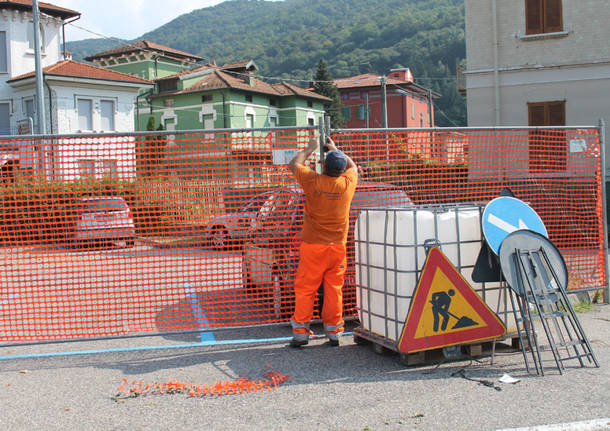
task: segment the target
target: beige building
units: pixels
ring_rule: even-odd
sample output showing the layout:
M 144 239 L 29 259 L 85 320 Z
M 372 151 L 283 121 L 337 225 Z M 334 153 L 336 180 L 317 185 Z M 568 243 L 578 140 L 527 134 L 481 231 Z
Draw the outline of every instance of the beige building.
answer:
M 598 125 L 601 118 L 606 122 L 606 160 L 609 160 L 610 130 L 610 11 L 610 0 L 465 0 L 467 66 L 464 72 L 469 126 L 534 126 L 557 125 L 577 126 Z M 607 175 L 610 163 L 606 162 Z

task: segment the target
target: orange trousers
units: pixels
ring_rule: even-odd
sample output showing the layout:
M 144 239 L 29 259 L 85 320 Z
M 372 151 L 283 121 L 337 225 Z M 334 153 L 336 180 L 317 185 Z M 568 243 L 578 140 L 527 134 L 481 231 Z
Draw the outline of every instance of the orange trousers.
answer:
M 320 285 L 323 281 L 324 299 L 321 318 L 328 333 L 337 333 L 343 331 L 342 304 L 342 290 L 347 263 L 346 258 L 346 246 L 342 244 L 313 244 L 302 242 L 300 248 L 300 259 L 296 275 L 294 288 L 295 294 L 295 311 L 292 319 L 293 327 L 298 326 L 308 327 L 309 323 L 313 317 L 314 302 Z

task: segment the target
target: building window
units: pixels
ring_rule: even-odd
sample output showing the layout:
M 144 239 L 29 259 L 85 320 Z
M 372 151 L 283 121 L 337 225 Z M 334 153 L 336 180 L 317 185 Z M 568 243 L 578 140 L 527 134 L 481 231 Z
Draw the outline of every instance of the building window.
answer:
M 312 108 L 313 106 L 313 102 L 309 100 L 307 102 L 307 107 Z
M 253 128 L 254 126 L 254 115 L 250 114 L 246 114 L 246 128 Z
M 423 113 L 420 112 L 420 127 L 423 128 L 424 126 L 424 122 Z
M 117 160 L 111 159 L 101 160 L 100 173 L 102 178 L 118 179 L 118 175 Z
M 253 100 L 252 95 L 248 95 L 250 94 L 246 95 L 245 96 L 245 101 L 248 102 L 252 102 Z
M 268 100 L 270 101 L 269 102 L 270 106 L 277 106 L 277 100 L 273 98 Z
M 166 92 L 177 91 L 178 85 L 178 81 L 175 79 L 171 80 L 170 78 L 170 80 L 166 80 L 158 81 L 158 89 L 159 93 Z
M 315 121 L 314 118 L 310 118 L 312 117 L 308 118 L 308 124 L 309 126 L 313 126 L 315 125 Z
M 211 102 L 213 99 L 213 95 L 202 95 L 201 100 L 203 102 Z
M 358 106 L 357 107 L 357 119 L 360 120 L 365 120 L 366 118 L 366 105 L 360 105 Z
M 27 33 L 28 49 L 33 50 L 35 49 L 34 34 L 34 27 L 33 22 L 29 22 L 27 26 Z M 45 44 L 44 33 L 42 24 L 40 24 L 40 33 L 41 51 L 44 51 Z
M 411 117 L 414 121 L 415 117 L 415 103 L 411 103 Z
M 0 31 L 0 73 L 8 73 L 8 63 L 7 56 L 8 58 L 6 31 Z
M 32 99 L 26 99 L 24 102 L 24 106 L 25 116 L 30 118 L 35 119 L 35 107 L 34 100 Z
M 96 161 L 89 159 L 82 159 L 78 161 L 78 171 L 80 179 L 95 179 L 95 167 Z
M 562 17 L 562 0 L 526 0 L 525 6 L 526 35 L 559 32 L 563 30 Z
M 104 100 L 100 101 L 101 125 L 100 123 L 101 130 L 108 131 L 115 131 L 115 120 L 114 116 L 115 112 L 115 105 L 114 101 Z
M 88 99 L 77 99 L 78 122 L 79 130 L 83 131 L 84 130 L 89 131 L 93 130 L 92 123 L 92 100 Z
M 10 103 L 0 103 L 0 135 L 10 135 Z
M 345 121 L 350 121 L 351 119 L 351 106 L 342 106 L 342 115 Z
M 535 173 L 565 171 L 567 160 L 567 150 L 566 139 L 564 130 L 533 130 L 529 132 L 529 164 L 530 172 Z M 528 103 L 528 120 L 529 126 L 539 127 L 552 126 L 565 126 L 565 101 L 554 101 L 550 102 Z

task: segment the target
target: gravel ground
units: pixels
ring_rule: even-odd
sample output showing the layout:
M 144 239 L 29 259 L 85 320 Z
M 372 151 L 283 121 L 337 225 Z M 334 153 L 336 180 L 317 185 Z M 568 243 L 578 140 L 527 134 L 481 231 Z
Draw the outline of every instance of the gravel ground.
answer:
M 493 365 L 489 356 L 454 362 L 438 362 L 419 367 L 404 367 L 395 355 L 385 356 L 374 353 L 371 347 L 355 345 L 351 337 L 344 336 L 340 348 L 328 347 L 323 340 L 314 340 L 305 349 L 286 348 L 286 341 L 208 346 L 174 347 L 198 342 L 198 334 L 194 334 L 0 348 L 0 372 L 3 389 L 0 393 L 0 430 L 189 430 L 194 429 L 251 430 L 489 430 L 578 421 L 610 417 L 610 306 L 595 306 L 590 312 L 578 314 L 600 363 L 600 368 L 571 366 L 562 375 L 548 362 L 546 376 L 527 375 L 521 352 L 505 352 L 495 357 Z M 117 400 L 112 399 L 123 379 L 162 383 L 172 380 L 207 384 L 244 377 L 259 379 L 269 369 L 268 365 L 291 378 L 273 391 L 214 397 L 193 398 L 183 394 L 142 396 Z M 290 336 L 288 327 L 269 327 L 217 333 L 218 340 Z M 497 381 L 505 372 L 521 381 L 515 384 L 504 384 Z M 499 390 L 463 377 L 491 381 Z M 28 357 L 33 354 L 50 354 L 46 357 Z

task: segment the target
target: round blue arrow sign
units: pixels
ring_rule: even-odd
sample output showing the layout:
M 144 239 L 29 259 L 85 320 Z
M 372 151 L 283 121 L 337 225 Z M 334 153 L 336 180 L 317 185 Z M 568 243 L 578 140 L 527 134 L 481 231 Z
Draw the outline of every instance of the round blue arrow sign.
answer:
M 518 230 L 530 230 L 543 235 L 548 238 L 548 234 L 543 222 L 539 216 L 531 207 L 521 200 L 511 197 L 499 197 L 490 201 L 486 206 L 483 213 L 482 227 L 484 236 L 490 248 L 497 254 L 499 254 L 501 243 L 511 233 Z

